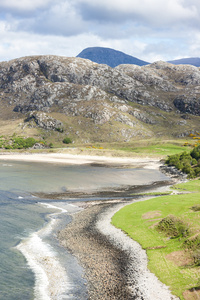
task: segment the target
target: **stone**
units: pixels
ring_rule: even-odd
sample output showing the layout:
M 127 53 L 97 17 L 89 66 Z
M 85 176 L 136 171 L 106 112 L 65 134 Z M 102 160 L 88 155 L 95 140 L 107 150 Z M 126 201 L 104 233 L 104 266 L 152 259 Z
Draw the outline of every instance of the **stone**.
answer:
M 63 123 L 62 122 L 51 117 L 46 114 L 47 113 L 41 112 L 34 112 L 36 111 L 29 113 L 25 121 L 28 122 L 32 121 L 32 120 L 40 127 L 47 130 L 56 130 L 60 131 L 62 129 L 63 125 Z

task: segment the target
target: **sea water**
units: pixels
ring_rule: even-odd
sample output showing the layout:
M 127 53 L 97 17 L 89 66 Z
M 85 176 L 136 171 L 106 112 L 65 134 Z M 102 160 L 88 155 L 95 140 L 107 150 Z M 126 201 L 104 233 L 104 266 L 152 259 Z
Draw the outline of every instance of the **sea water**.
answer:
M 56 209 L 57 204 L 51 200 L 41 200 L 31 195 L 34 192 L 44 192 L 46 193 L 67 191 L 105 189 L 130 185 L 146 184 L 152 182 L 168 179 L 160 171 L 139 168 L 132 169 L 85 165 L 79 166 L 33 163 L 8 161 L 10 162 L 0 162 L 0 299 L 13 300 L 21 299 L 25 300 L 72 299 L 87 299 L 86 283 L 83 277 L 84 272 L 75 258 L 63 248 L 59 246 L 56 236 L 58 230 L 71 221 L 70 213 L 78 209 L 73 205 L 73 201 L 68 202 L 66 198 L 61 210 Z M 51 286 L 47 285 L 51 279 Z M 58 207 L 63 205 L 59 204 Z

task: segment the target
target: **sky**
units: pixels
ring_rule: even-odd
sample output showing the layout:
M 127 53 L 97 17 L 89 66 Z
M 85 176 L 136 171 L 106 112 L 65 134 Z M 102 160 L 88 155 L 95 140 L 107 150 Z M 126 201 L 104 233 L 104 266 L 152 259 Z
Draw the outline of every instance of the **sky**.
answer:
M 88 47 L 105 47 L 115 49 L 149 62 L 161 60 L 166 61 L 186 57 L 200 57 L 200 0 L 17 0 L 0 0 L 0 61 L 6 61 L 24 56 L 37 55 L 55 55 L 73 57 L 77 56 L 82 50 Z

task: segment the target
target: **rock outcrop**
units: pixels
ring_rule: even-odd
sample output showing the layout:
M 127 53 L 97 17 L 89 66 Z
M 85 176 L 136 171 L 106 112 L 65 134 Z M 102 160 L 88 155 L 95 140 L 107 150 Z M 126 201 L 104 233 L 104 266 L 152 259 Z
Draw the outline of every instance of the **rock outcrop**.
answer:
M 75 119 L 82 129 L 83 122 L 92 124 L 94 130 L 101 130 L 100 126 L 107 126 L 107 138 L 115 140 L 120 136 L 127 141 L 136 136 L 149 137 L 158 134 L 159 130 L 156 126 L 160 124 L 160 128 L 173 127 L 181 122 L 181 114 L 185 114 L 188 120 L 187 115 L 200 116 L 200 71 L 197 67 L 186 65 L 174 65 L 164 62 L 158 62 L 141 67 L 134 65 L 122 65 L 112 68 L 107 65 L 101 65 L 84 59 L 53 56 L 33 56 L 0 63 L 0 96 L 1 104 L 6 108 L 11 107 L 16 114 L 23 114 L 26 120 L 31 117 L 39 127 L 48 130 L 55 130 L 55 128 L 66 127 L 63 123 L 50 115 L 54 113 L 60 113 L 67 117 Z M 181 123 L 184 130 L 188 132 L 190 125 L 194 131 L 195 124 L 192 119 L 190 122 Z M 177 126 L 177 135 L 181 133 Z
M 25 120 L 25 122 L 32 122 L 33 126 L 35 125 L 33 124 L 37 125 L 42 128 L 48 130 L 53 130 L 62 131 L 63 125 L 64 124 L 60 121 L 47 115 L 46 113 L 42 112 L 38 112 L 32 111 L 34 112 L 30 112 Z
M 181 112 L 183 113 L 196 115 L 200 116 L 200 95 L 198 96 L 193 96 L 187 95 L 189 96 L 183 95 L 179 95 L 181 96 L 176 97 L 174 101 L 174 104 L 177 109 Z

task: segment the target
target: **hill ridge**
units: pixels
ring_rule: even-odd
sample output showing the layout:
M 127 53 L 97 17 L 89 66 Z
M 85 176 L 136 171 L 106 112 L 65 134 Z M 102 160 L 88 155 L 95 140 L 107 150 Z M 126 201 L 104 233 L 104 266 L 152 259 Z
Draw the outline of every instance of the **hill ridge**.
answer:
M 121 64 L 132 64 L 141 65 L 139 66 L 150 64 L 147 62 L 139 59 L 130 55 L 124 53 L 124 52 L 110 48 L 102 47 L 88 47 L 82 51 L 76 56 L 78 57 L 88 59 L 94 62 L 101 64 L 106 64 L 110 66 L 111 67 L 115 67 Z
M 158 62 L 143 66 L 128 64 L 120 65 L 114 68 L 104 64 L 98 64 L 86 59 L 69 57 L 49 56 L 31 56 L 0 63 L 0 131 L 17 132 L 28 135 L 34 134 L 44 136 L 51 140 L 53 136 L 59 141 L 63 140 L 65 136 L 69 136 L 73 141 L 82 143 L 99 142 L 130 142 L 138 139 L 161 138 L 178 138 L 187 136 L 192 132 L 198 131 L 200 111 L 200 69 L 193 66 L 183 65 L 178 66 L 165 62 Z

